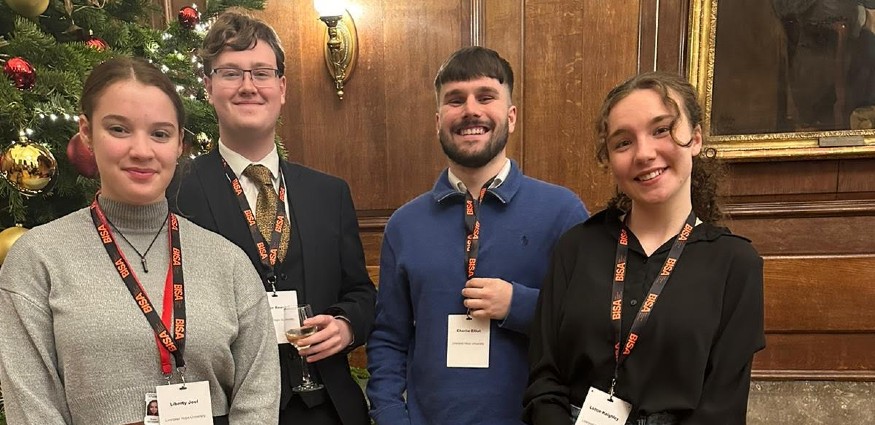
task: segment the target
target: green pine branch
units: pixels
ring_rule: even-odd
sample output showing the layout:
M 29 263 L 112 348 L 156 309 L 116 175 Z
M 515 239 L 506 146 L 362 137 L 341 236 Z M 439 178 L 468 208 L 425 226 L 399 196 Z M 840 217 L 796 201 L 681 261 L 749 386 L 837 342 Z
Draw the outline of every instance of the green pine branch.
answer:
M 196 144 L 197 135 L 205 135 L 213 141 L 218 137 L 218 127 L 213 109 L 207 101 L 195 55 L 204 34 L 203 28 L 192 30 L 181 27 L 178 22 L 172 22 L 165 28 L 151 28 L 147 23 L 157 10 L 150 0 L 111 0 L 102 8 L 93 7 L 84 0 L 73 0 L 73 13 L 68 16 L 61 1 L 53 1 L 38 20 L 30 20 L 16 15 L 4 2 L 0 2 L 0 61 L 19 56 L 31 63 L 36 70 L 36 85 L 28 90 L 18 90 L 9 79 L 0 80 L 0 149 L 4 150 L 26 130 L 30 140 L 44 145 L 52 152 L 57 162 L 57 177 L 51 186 L 37 196 L 25 197 L 0 178 L 0 229 L 18 223 L 31 227 L 47 222 L 85 206 L 89 203 L 98 187 L 97 181 L 80 176 L 66 158 L 66 145 L 78 129 L 75 120 L 79 113 L 78 100 L 84 79 L 95 65 L 115 55 L 130 55 L 143 57 L 158 65 L 177 85 L 183 98 L 187 114 L 185 140 L 188 145 Z M 206 11 L 202 10 L 201 23 L 208 23 L 219 13 L 231 7 L 263 10 L 264 0 L 211 0 Z M 101 38 L 110 48 L 100 51 L 85 45 L 85 40 L 91 37 Z M 281 155 L 286 154 L 279 141 Z

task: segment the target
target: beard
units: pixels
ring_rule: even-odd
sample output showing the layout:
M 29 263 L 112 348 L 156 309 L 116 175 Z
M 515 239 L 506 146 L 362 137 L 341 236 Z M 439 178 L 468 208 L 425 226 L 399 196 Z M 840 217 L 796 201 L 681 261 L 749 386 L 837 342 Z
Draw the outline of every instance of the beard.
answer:
M 501 126 L 491 126 L 475 121 L 467 120 L 454 127 L 449 131 L 442 129 L 439 133 L 439 138 L 442 149 L 447 157 L 455 163 L 463 167 L 470 168 L 480 168 L 486 165 L 500 153 L 505 147 L 507 143 L 509 132 L 509 124 L 506 120 Z M 453 134 L 460 128 L 479 124 L 492 129 L 492 134 L 484 148 L 479 151 L 473 152 L 465 152 L 458 146 L 453 143 L 451 131 Z

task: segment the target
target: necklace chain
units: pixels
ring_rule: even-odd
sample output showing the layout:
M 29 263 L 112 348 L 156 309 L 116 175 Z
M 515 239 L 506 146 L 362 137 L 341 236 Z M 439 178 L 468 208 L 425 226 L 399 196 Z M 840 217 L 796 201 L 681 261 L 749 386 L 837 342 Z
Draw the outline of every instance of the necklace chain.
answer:
M 106 216 L 106 220 L 115 231 L 136 253 L 139 257 L 141 261 L 141 264 L 145 273 L 148 273 L 148 269 L 146 257 L 166 224 L 169 217 L 169 213 L 162 224 L 158 229 L 156 233 L 151 242 L 145 251 L 146 252 L 141 253 L 111 221 Z

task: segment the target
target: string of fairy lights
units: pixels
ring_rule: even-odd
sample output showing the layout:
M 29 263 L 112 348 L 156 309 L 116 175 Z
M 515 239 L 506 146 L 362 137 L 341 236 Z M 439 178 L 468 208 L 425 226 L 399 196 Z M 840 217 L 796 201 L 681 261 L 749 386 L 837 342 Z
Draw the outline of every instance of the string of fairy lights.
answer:
M 78 123 L 79 118 L 78 111 L 67 111 L 60 108 L 51 112 L 36 111 L 35 116 L 41 120 L 47 120 L 54 122 L 60 119 L 74 123 Z M 198 22 L 192 29 L 199 37 L 203 37 L 207 32 L 213 20 L 207 22 Z M 202 74 L 203 65 L 200 59 L 197 55 L 193 54 L 190 57 L 190 62 L 195 68 L 198 75 Z M 34 136 L 35 130 L 31 128 L 27 127 L 19 131 L 19 136 L 25 136 L 29 137 Z M 161 40 L 166 42 L 173 39 L 173 34 L 168 31 L 164 31 L 161 36 Z M 151 45 L 145 49 L 152 55 L 157 54 L 161 46 Z M 185 53 L 175 50 L 171 53 L 177 60 L 182 61 L 185 57 Z M 165 64 L 161 64 L 160 69 L 165 73 L 169 73 L 172 69 Z M 184 95 L 185 87 L 181 85 L 176 85 L 176 90 L 179 94 Z M 197 97 L 190 93 L 185 96 L 192 100 L 197 100 Z M 197 4 L 193 4 L 188 6 L 197 11 Z M 150 63 L 154 63 L 154 59 L 148 58 Z
M 48 145 L 33 141 L 41 138 L 40 129 L 58 128 L 56 125 L 41 125 L 47 121 L 52 123 L 65 122 L 78 125 L 79 117 L 78 111 L 65 110 L 63 106 L 51 105 L 40 105 L 35 108 L 31 121 L 18 131 L 19 139 L 6 148 L 0 156 L 0 173 L 10 186 L 26 197 L 30 197 L 43 193 L 52 187 L 52 183 L 57 176 L 57 162 Z M 93 155 L 82 143 L 81 137 L 76 132 L 67 144 L 67 158 L 75 170 L 84 177 L 96 178 L 96 166 Z M 205 35 L 212 23 L 202 21 L 196 5 L 182 7 L 178 14 L 180 27 L 195 32 L 198 40 Z M 179 64 L 190 63 L 193 69 L 176 69 L 177 73 L 195 72 L 195 75 L 202 75 L 203 65 L 196 54 L 179 51 L 175 48 L 163 58 L 175 64 L 174 68 L 180 68 Z M 22 58 L 18 59 L 25 67 L 16 69 L 11 72 L 4 70 L 19 90 L 28 90 L 33 86 L 36 76 L 34 67 Z M 174 69 L 155 58 L 163 55 L 162 46 L 152 41 L 144 47 L 148 61 L 157 64 L 162 71 L 169 75 L 173 74 Z M 192 158 L 209 150 L 213 142 L 205 132 L 196 133 L 185 127 L 185 132 L 194 138 L 195 145 L 190 154 Z M 197 91 L 178 83 L 175 88 L 179 94 L 193 101 L 198 101 Z M 91 35 L 85 45 L 102 51 L 109 47 L 104 41 Z M 166 45 L 171 44 L 174 34 L 166 29 L 160 36 L 160 41 Z

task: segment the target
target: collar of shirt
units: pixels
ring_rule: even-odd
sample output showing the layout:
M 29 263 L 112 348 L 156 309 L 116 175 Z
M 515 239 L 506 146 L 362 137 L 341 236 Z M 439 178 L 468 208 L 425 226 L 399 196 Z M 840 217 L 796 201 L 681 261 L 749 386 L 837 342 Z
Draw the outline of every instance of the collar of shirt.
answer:
M 258 164 L 263 165 L 271 171 L 274 188 L 278 188 L 280 175 L 279 164 L 279 158 L 276 146 L 273 146 L 272 150 L 264 157 L 257 161 L 253 162 L 226 146 L 220 139 L 218 145 L 219 152 L 222 157 L 228 164 L 232 170 L 241 180 L 241 184 L 253 184 L 243 173 L 244 169 L 251 164 Z
M 256 209 L 259 189 L 255 182 L 242 174 L 244 169 L 251 164 L 258 164 L 266 166 L 272 172 L 272 182 L 275 190 L 279 191 L 279 183 L 282 176 L 280 169 L 278 152 L 275 146 L 266 156 L 255 162 L 250 161 L 238 153 L 230 149 L 219 140 L 218 147 L 219 153 L 239 179 L 242 188 L 247 201 L 253 212 L 257 215 Z M 286 217 L 291 217 L 291 212 L 289 202 L 289 197 L 287 196 L 284 203 L 286 213 Z
M 624 222 L 624 221 L 626 217 L 626 213 L 624 212 L 620 212 L 620 214 L 617 218 L 621 223 Z M 694 226 L 697 226 L 703 223 L 704 222 L 700 219 L 699 219 L 697 215 L 696 220 Z
M 488 189 L 494 189 L 499 187 L 507 178 L 511 169 L 511 162 L 509 158 L 498 173 Z M 450 184 L 460 192 L 464 194 L 468 191 L 464 183 L 448 169 L 448 177 Z
M 697 216 L 697 222 L 687 241 L 688 245 L 704 241 L 712 241 L 724 236 L 737 237 L 750 242 L 747 238 L 737 235 L 731 233 L 728 228 L 700 221 Z M 590 218 L 587 222 L 588 224 L 591 220 L 594 224 L 599 222 L 611 236 L 612 239 L 616 241 L 619 237 L 620 232 L 625 214 L 624 212 L 614 207 L 610 207 Z M 646 257 L 634 233 L 630 232 L 630 240 L 635 242 L 630 242 L 629 247 L 630 251 L 634 251 Z M 674 242 L 671 238 L 651 254 L 651 257 L 663 255 L 670 249 Z

